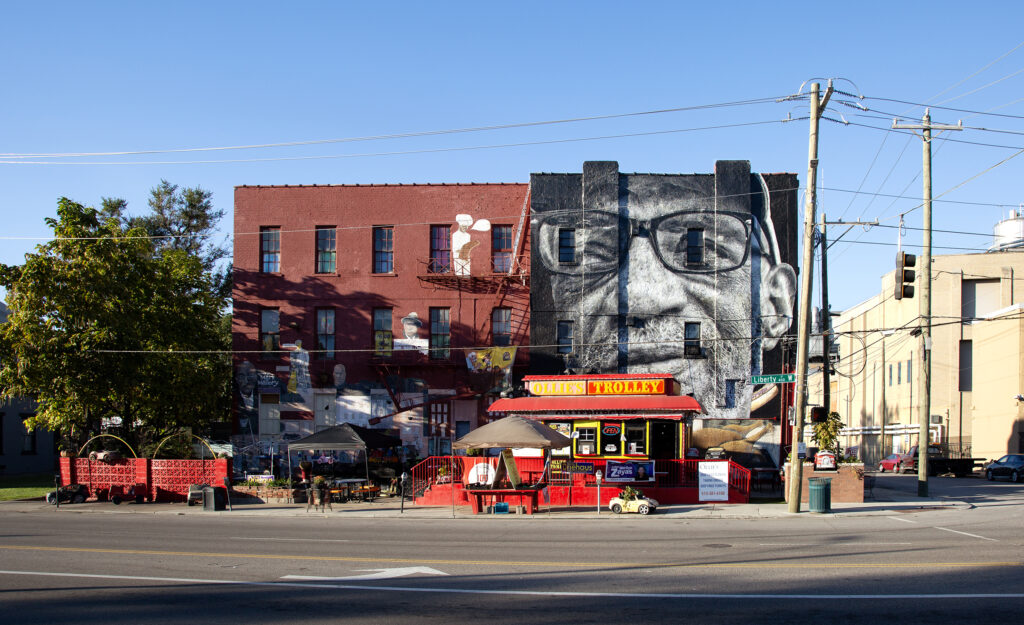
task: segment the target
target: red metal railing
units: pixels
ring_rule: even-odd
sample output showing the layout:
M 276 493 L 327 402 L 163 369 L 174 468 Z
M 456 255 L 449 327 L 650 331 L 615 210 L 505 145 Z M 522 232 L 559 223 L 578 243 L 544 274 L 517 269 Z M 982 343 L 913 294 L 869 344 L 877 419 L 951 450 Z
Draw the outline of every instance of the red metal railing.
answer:
M 638 484 L 645 487 L 699 489 L 699 462 L 728 462 L 728 488 L 746 497 L 749 493 L 751 474 L 750 470 L 729 460 L 693 460 L 670 459 L 655 461 L 655 478 L 653 482 Z M 455 489 L 459 490 L 466 480 L 466 471 L 477 463 L 486 461 L 493 465 L 499 461 L 497 457 L 433 456 L 424 460 L 410 470 L 411 484 L 407 486 L 407 495 L 414 498 L 422 497 L 433 485 L 452 485 L 451 475 L 455 476 Z M 546 477 L 544 459 L 539 457 L 516 457 L 516 466 L 524 483 L 529 484 L 544 481 L 553 486 L 557 485 L 584 487 L 596 485 L 596 470 L 607 474 L 606 459 L 576 460 L 582 464 L 593 465 L 593 471 L 586 473 L 573 473 L 548 469 Z M 617 483 L 604 482 L 612 487 Z

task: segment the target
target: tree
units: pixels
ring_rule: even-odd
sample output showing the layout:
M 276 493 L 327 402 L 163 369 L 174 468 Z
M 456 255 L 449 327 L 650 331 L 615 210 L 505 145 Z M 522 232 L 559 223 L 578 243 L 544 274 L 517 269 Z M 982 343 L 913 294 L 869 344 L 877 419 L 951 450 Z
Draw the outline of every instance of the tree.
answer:
M 843 427 L 843 423 L 839 414 L 833 411 L 829 413 L 827 417 L 824 421 L 812 424 L 813 433 L 812 440 L 818 444 L 821 449 L 831 451 L 839 458 L 839 443 L 840 433 Z
M 31 396 L 40 403 L 37 412 L 28 422 L 29 427 L 43 427 L 57 433 L 66 448 L 74 448 L 104 424 L 120 424 L 122 433 L 134 440 L 136 450 L 169 434 L 206 423 L 224 404 L 224 380 L 230 380 L 230 365 L 221 325 L 225 301 L 200 257 L 173 245 L 157 245 L 138 224 L 125 229 L 124 204 L 105 199 L 102 212 L 63 198 L 58 202 L 58 219 L 46 219 L 56 238 L 27 256 L 24 266 L 0 266 L 0 282 L 8 289 L 9 320 L 0 329 L 0 397 Z

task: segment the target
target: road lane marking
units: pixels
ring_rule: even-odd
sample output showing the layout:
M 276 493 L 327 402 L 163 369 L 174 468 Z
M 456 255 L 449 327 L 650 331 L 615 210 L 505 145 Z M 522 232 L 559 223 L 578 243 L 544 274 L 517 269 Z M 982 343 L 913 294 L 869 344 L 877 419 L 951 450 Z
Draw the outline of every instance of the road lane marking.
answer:
M 272 582 L 141 576 L 110 575 L 51 572 L 0 570 L 0 575 L 12 575 L 115 580 L 138 582 L 145 582 L 247 586 L 289 588 L 405 592 L 510 596 L 590 598 L 703 599 L 764 600 L 895 600 L 904 601 L 910 599 L 934 600 L 949 599 L 957 600 L 972 599 L 1024 599 L 1024 593 L 961 593 L 931 594 L 787 594 L 673 593 L 652 593 L 561 591 L 543 591 L 413 587 L 291 582 L 276 581 Z
M 941 530 L 970 537 L 995 542 L 999 542 L 998 540 L 964 532 L 947 528 L 935 526 L 935 529 Z
M 840 545 L 836 545 L 829 543 L 759 543 L 758 546 L 771 546 L 794 547 L 814 547 L 827 546 L 831 549 L 838 547 L 849 547 L 896 546 L 908 546 L 914 544 L 910 542 L 845 542 Z
M 530 561 L 409 558 L 357 557 L 351 556 L 247 554 L 242 553 L 198 552 L 35 546 L 0 545 L 0 550 L 115 554 L 124 555 L 142 555 L 276 560 L 339 562 L 394 563 L 500 566 L 516 566 L 544 568 L 665 568 L 714 569 L 762 569 L 767 565 L 780 569 L 806 569 L 810 568 L 831 569 L 854 568 L 918 568 L 927 566 L 943 568 L 1004 567 L 1018 567 L 1024 564 L 1018 561 L 990 562 L 962 562 L 836 563 L 817 560 L 795 563 L 781 563 L 771 560 L 764 560 L 732 563 L 680 562 L 653 563 L 649 562 L 604 562 Z
M 289 579 L 313 581 L 313 580 L 326 581 L 341 581 L 364 580 L 386 579 L 414 575 L 436 575 L 447 576 L 450 574 L 428 567 L 401 567 L 399 568 L 371 569 L 363 569 L 371 572 L 364 575 L 341 577 L 312 576 L 298 575 L 286 575 L 281 577 L 281 579 Z
M 267 541 L 285 541 L 308 542 L 338 542 L 342 543 L 351 541 L 347 539 L 330 539 L 308 538 L 287 538 L 265 537 L 230 537 L 231 540 Z
M 912 520 L 899 517 L 886 517 L 892 520 L 899 521 L 912 524 L 917 524 L 917 522 Z

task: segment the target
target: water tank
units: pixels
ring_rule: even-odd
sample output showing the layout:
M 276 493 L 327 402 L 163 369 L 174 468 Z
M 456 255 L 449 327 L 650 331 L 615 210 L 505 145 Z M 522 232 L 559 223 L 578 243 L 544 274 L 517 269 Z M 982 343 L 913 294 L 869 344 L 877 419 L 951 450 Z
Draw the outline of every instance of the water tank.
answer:
M 993 233 L 993 244 L 990 246 L 989 251 L 998 251 L 1024 247 L 1024 210 L 1010 211 L 1009 217 L 999 222 L 994 226 Z

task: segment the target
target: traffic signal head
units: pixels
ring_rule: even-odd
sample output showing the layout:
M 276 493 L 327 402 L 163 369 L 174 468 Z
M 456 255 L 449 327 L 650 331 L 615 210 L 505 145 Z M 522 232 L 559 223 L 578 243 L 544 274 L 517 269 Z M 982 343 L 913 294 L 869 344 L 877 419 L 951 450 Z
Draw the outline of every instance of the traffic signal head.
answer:
M 811 423 L 824 423 L 827 419 L 827 412 L 825 406 L 812 406 L 810 412 L 810 419 Z
M 916 263 L 916 256 L 901 251 L 897 253 L 896 264 L 894 298 L 898 300 L 905 298 L 912 298 L 914 294 L 914 288 L 913 284 L 915 277 L 915 273 L 913 269 Z

